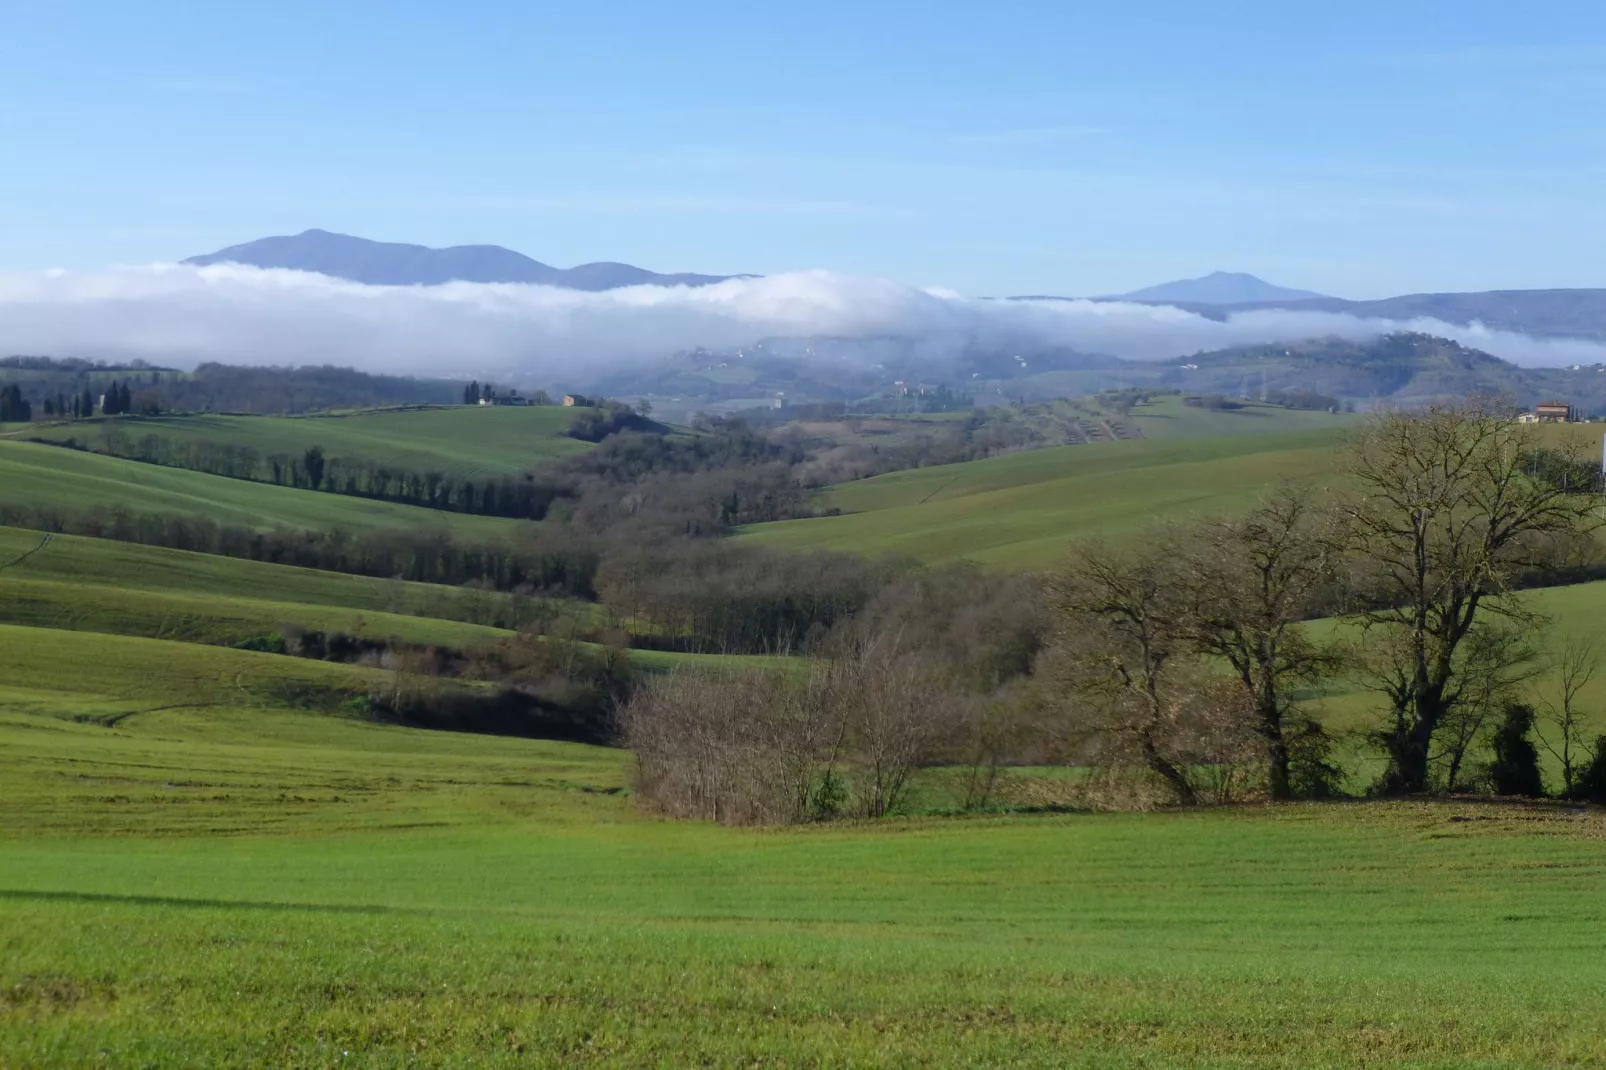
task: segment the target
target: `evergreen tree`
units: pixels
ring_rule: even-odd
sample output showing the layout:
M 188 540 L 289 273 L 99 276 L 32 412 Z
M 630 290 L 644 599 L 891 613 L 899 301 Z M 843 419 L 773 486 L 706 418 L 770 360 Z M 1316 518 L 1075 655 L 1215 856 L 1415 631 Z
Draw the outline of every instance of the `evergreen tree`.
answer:
M 1498 794 L 1541 798 L 1545 794 L 1537 750 L 1531 738 L 1535 722 L 1535 711 L 1525 703 L 1513 702 L 1506 706 L 1503 719 L 1496 732 L 1491 745 L 1495 756 L 1488 769 L 1492 786 Z
M 488 383 L 482 385 L 481 390 L 481 399 L 488 401 L 494 397 L 494 388 L 492 384 Z
M 82 416 L 86 418 L 93 416 L 95 411 L 95 402 L 90 390 L 86 385 L 80 397 L 80 408 Z
M 469 405 L 473 405 L 477 403 L 479 399 L 479 385 L 477 381 L 472 381 L 465 387 L 464 394 L 464 404 Z
M 305 452 L 302 467 L 307 477 L 309 488 L 316 490 L 322 485 L 325 467 L 325 460 L 321 447 L 314 445 Z

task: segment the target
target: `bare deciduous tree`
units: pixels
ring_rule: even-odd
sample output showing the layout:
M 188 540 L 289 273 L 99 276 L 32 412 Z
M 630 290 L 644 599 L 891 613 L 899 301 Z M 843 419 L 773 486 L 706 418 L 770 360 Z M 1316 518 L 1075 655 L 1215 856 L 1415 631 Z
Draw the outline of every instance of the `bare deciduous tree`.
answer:
M 1277 489 L 1244 516 L 1202 523 L 1176 539 L 1183 565 L 1176 572 L 1182 604 L 1179 621 L 1194 649 L 1225 662 L 1253 713 L 1254 731 L 1260 736 L 1266 752 L 1269 794 L 1275 799 L 1291 798 L 1289 743 L 1284 735 L 1293 714 L 1296 689 L 1318 682 L 1337 665 L 1336 652 L 1312 641 L 1302 624 L 1322 594 L 1333 584 L 1342 545 L 1332 518 L 1316 510 L 1310 489 L 1291 485 Z
M 1079 548 L 1067 568 L 1051 579 L 1048 602 L 1056 623 L 1056 647 L 1043 663 L 1044 677 L 1067 694 L 1074 732 L 1107 761 L 1130 756 L 1167 784 L 1179 802 L 1194 803 L 1197 793 L 1190 776 L 1186 740 L 1192 690 L 1188 685 L 1187 642 L 1182 625 L 1174 555 L 1151 542 L 1124 554 L 1102 543 Z
M 1373 674 L 1391 705 L 1390 724 L 1383 736 L 1391 759 L 1384 787 L 1399 792 L 1428 791 L 1433 741 L 1448 717 L 1472 695 L 1465 685 L 1466 650 L 1500 618 L 1524 630 L 1536 627 L 1540 620 L 1511 590 L 1511 578 L 1536 561 L 1550 543 L 1569 539 L 1593 525 L 1592 508 L 1600 502 L 1595 487 L 1552 475 L 1574 469 L 1535 463 L 1547 455 L 1534 429 L 1516 423 L 1496 404 L 1470 403 L 1381 415 L 1357 438 L 1349 471 L 1359 488 L 1344 502 L 1355 550 L 1368 565 L 1370 609 L 1364 614 L 1369 649 L 1380 650 L 1388 671 Z M 1503 649 L 1499 643 L 1484 644 L 1489 657 Z
M 1541 741 L 1562 766 L 1564 796 L 1570 798 L 1576 796 L 1580 769 L 1590 761 L 1592 753 L 1585 742 L 1583 714 L 1579 704 L 1582 693 L 1595 677 L 1600 664 L 1600 642 L 1598 636 L 1569 636 L 1553 659 L 1559 694 L 1542 700 L 1547 720 L 1559 738 L 1554 742 L 1540 734 Z

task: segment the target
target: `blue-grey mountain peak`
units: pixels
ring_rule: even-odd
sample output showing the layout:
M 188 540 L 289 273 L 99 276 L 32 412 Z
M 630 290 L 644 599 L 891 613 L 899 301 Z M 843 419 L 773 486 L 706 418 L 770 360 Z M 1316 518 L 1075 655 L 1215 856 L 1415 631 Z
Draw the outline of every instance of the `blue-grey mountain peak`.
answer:
M 1250 274 L 1217 271 L 1203 277 L 1169 282 L 1119 295 L 1118 299 L 1155 303 L 1179 302 L 1193 304 L 1228 305 L 1261 302 L 1288 302 L 1322 299 L 1326 295 L 1274 285 Z
M 186 264 L 201 265 L 230 262 L 258 267 L 301 270 L 372 285 L 433 285 L 456 281 L 488 283 L 533 283 L 578 290 L 601 291 L 636 285 L 701 286 L 723 281 L 727 277 L 696 274 L 661 274 L 623 263 L 595 262 L 567 269 L 557 268 L 497 245 L 471 245 L 436 249 L 414 244 L 382 242 L 312 228 L 297 235 L 268 237 L 185 259 Z

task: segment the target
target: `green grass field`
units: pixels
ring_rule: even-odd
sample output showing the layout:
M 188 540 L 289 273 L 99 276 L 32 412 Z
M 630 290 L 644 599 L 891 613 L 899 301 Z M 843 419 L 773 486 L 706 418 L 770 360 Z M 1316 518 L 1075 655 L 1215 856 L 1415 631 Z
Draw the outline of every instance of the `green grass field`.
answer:
M 383 579 L 78 536 L 54 534 L 42 550 L 39 531 L 0 526 L 0 566 L 27 555 L 19 564 L 0 570 L 0 583 L 13 579 L 86 585 L 90 590 L 110 587 L 175 594 L 191 594 L 265 601 L 284 601 L 356 611 L 376 611 L 480 622 L 488 601 L 500 608 L 508 596 L 392 579 Z
M 1338 485 L 1343 454 L 1356 418 L 1278 410 L 1294 417 L 1311 415 L 1349 422 L 1312 430 L 1168 437 L 1061 447 L 1016 453 L 965 463 L 906 470 L 828 487 L 816 500 L 821 508 L 839 508 L 843 515 L 751 525 L 738 537 L 782 549 L 906 555 L 930 563 L 963 559 L 1006 570 L 1038 569 L 1057 565 L 1075 540 L 1092 536 L 1119 536 L 1159 520 L 1184 520 L 1246 509 L 1270 487 L 1284 480 L 1306 481 L 1319 488 Z M 1587 426 L 1541 428 L 1546 440 L 1593 458 L 1599 454 L 1599 431 Z
M 1242 402 L 1242 409 L 1215 410 L 1185 405 L 1181 395 L 1163 395 L 1133 408 L 1130 421 L 1146 439 L 1289 432 L 1302 430 L 1345 429 L 1354 427 L 1359 419 L 1355 415 L 1314 410 L 1298 410 L 1252 402 Z
M 515 633 L 484 622 L 516 615 L 514 595 L 395 580 L 384 580 L 59 534 L 42 547 L 37 532 L 0 527 L 0 565 L 22 558 L 14 567 L 0 568 L 0 623 L 226 646 L 293 627 L 467 650 L 486 648 Z M 651 673 L 692 666 L 727 668 L 773 663 L 769 657 L 681 654 L 650 650 L 631 650 L 630 664 Z M 565 615 L 581 629 L 600 623 L 599 606 L 571 600 L 548 600 L 549 614 Z M 526 606 L 524 615 L 533 619 L 536 611 Z
M 454 406 L 450 407 L 303 416 L 243 416 L 203 415 L 101 418 L 40 428 L 30 436 L 55 441 L 73 440 L 91 450 L 102 451 L 109 435 L 129 441 L 153 434 L 176 441 L 214 441 L 254 449 L 264 456 L 280 452 L 297 456 L 316 444 L 331 458 L 359 458 L 414 471 L 437 471 L 455 478 L 475 479 L 519 474 L 538 462 L 585 451 L 591 445 L 563 435 L 582 409 L 553 406 L 511 407 Z
M 948 816 L 947 770 L 923 772 L 907 815 L 879 823 L 749 830 L 655 819 L 630 795 L 630 755 L 616 749 L 377 724 L 353 698 L 397 684 L 391 671 L 231 649 L 225 645 L 292 625 L 465 648 L 509 635 L 482 623 L 505 596 L 63 536 L 0 527 L 0 1066 L 875 1066 L 1540 1068 L 1606 1064 L 1606 810 L 1472 801 L 1309 804 L 1143 814 Z M 832 489 L 829 499 L 854 515 L 755 528 L 748 539 L 1024 567 L 1053 563 L 1073 537 L 1242 505 L 1278 477 L 1332 478 L 1338 429 L 1079 446 L 895 474 Z M 170 502 L 302 527 L 338 523 L 318 510 L 371 503 L 0 441 L 0 478 L 31 471 L 28 493 Z M 1530 593 L 1556 624 L 1540 645 L 1606 628 L 1606 582 Z M 1377 720 L 1376 699 L 1341 681 L 1315 705 L 1364 775 L 1360 735 Z M 642 669 L 769 662 L 631 652 Z M 1583 696 L 1597 724 L 1606 727 L 1606 677 Z M 1042 784 L 1080 771 L 1048 768 L 1011 774 Z M 389 505 L 391 525 L 428 512 Z
M 121 507 L 135 512 L 201 515 L 222 523 L 243 525 L 262 530 L 277 528 L 358 531 L 387 528 L 443 527 L 456 536 L 472 541 L 499 541 L 515 533 L 525 522 L 447 512 L 329 493 L 311 492 L 119 459 L 85 452 L 5 439 L 0 442 L 0 503 L 79 510 L 92 506 Z
M 741 537 L 778 548 L 797 550 L 828 549 L 870 554 L 903 553 L 928 562 L 965 559 L 1007 569 L 1046 567 L 1059 561 L 1072 539 L 1098 533 L 1119 534 L 1158 519 L 1227 512 L 1249 506 L 1267 487 L 1282 479 L 1332 479 L 1343 434 L 1336 429 L 1298 432 L 1069 446 L 1007 455 L 969 463 L 907 470 L 829 488 L 821 497 L 821 506 L 840 508 L 845 515 L 780 522 L 750 527 Z
M 20 629 L 0 628 L 9 679 L 0 697 L 0 1060 L 9 1066 L 982 1065 L 1065 1067 L 1591 1066 L 1606 1060 L 1606 815 L 1559 808 L 1464 804 L 1354 804 L 1147 815 L 900 820 L 876 825 L 757 831 L 660 822 L 639 813 L 626 793 L 628 756 L 608 749 L 397 728 L 275 706 L 253 676 L 272 657 L 151 642 L 119 638 L 18 645 Z M 363 670 L 298 662 L 310 685 L 347 684 Z

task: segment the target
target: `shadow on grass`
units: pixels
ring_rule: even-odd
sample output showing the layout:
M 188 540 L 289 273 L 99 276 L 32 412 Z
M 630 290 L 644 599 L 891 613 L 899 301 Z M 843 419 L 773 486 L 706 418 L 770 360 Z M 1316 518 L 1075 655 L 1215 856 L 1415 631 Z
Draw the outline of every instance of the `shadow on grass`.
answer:
M 0 889 L 0 900 L 7 900 L 188 908 L 193 909 L 231 909 L 294 912 L 382 915 L 430 915 L 438 912 L 430 909 L 391 906 L 294 903 L 240 900 L 38 890 Z

